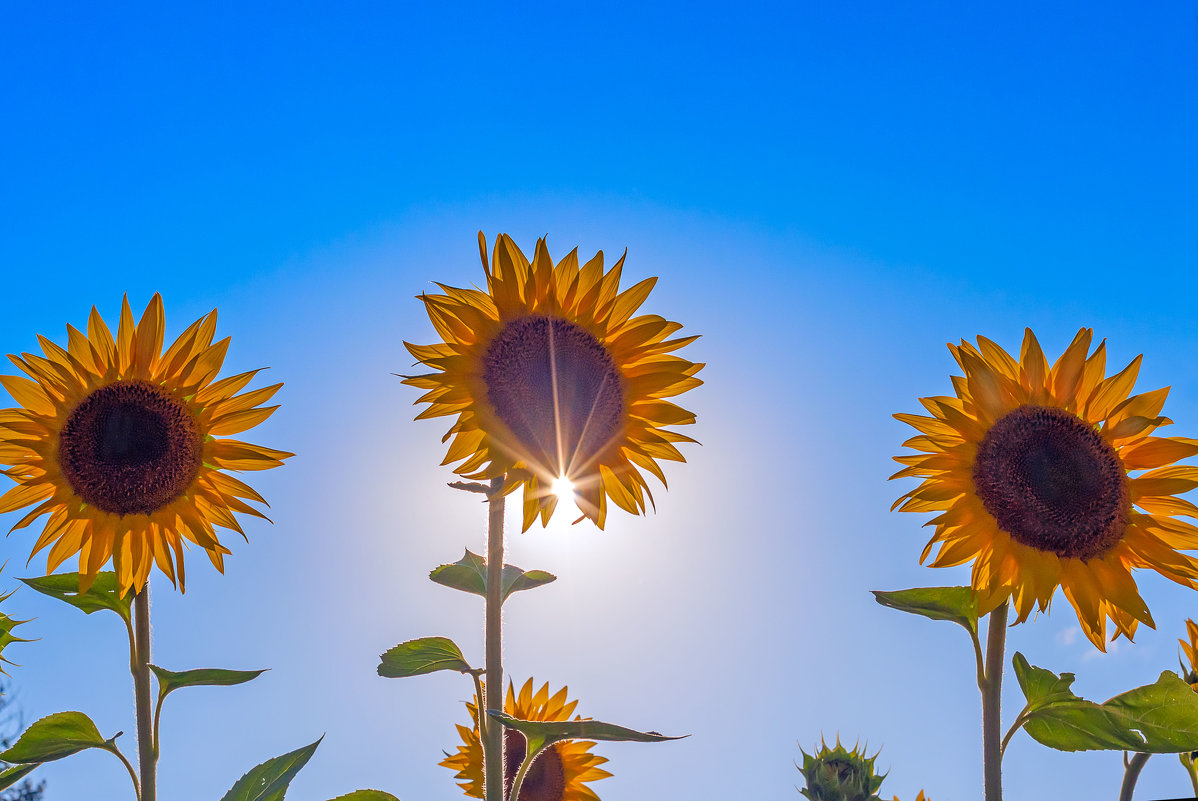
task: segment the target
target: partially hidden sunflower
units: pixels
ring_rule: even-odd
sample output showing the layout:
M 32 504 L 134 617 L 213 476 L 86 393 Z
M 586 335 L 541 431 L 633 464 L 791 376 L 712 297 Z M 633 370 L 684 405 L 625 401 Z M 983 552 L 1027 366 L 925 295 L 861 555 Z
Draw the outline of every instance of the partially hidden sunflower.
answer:
M 1161 413 L 1169 388 L 1132 395 L 1142 356 L 1119 372 L 1107 377 L 1105 340 L 1090 353 L 1092 330 L 1081 329 L 1060 358 L 1050 366 L 1034 334 L 1027 329 L 1018 360 L 987 338 L 948 346 L 965 375 L 951 377 L 956 396 L 920 399 L 931 415 L 895 414 L 921 432 L 903 444 L 922 453 L 894 457 L 906 467 L 891 477 L 919 477 L 923 482 L 894 503 L 903 511 L 939 513 L 929 522 L 936 529 L 921 556 L 922 563 L 937 543 L 941 544 L 930 566 L 947 567 L 973 561 L 972 582 L 983 615 L 1010 599 L 1021 623 L 1035 607 L 1045 612 L 1058 585 L 1074 608 L 1084 634 L 1101 650 L 1105 650 L 1107 619 L 1130 640 L 1140 622 L 1156 627 L 1132 575 L 1132 569 L 1149 568 L 1186 587 L 1198 587 L 1198 561 L 1179 551 L 1198 548 L 1198 527 L 1175 516 L 1198 517 L 1198 506 L 1177 496 L 1198 486 L 1198 467 L 1174 464 L 1198 453 L 1198 439 L 1153 436 L 1157 428 L 1172 422 Z
M 572 740 L 555 743 L 540 754 L 525 776 L 517 801 L 598 801 L 598 797 L 585 783 L 613 775 L 598 767 L 609 760 L 591 753 L 594 741 Z M 519 719 L 537 721 L 569 721 L 578 701 L 567 701 L 567 687 L 551 695 L 547 683 L 534 693 L 531 677 L 516 696 L 510 681 L 504 706 L 504 713 Z M 457 772 L 455 776 L 467 797 L 484 798 L 483 750 L 480 740 L 476 705 L 468 702 L 467 706 L 472 720 L 472 727 L 456 726 L 463 741 L 457 751 L 438 764 Z M 504 733 L 505 764 L 504 799 L 508 799 L 514 777 L 526 754 L 524 734 L 507 728 Z M 575 715 L 574 720 L 585 719 Z
M 416 359 L 438 372 L 404 378 L 405 383 L 428 391 L 416 402 L 430 404 L 416 419 L 458 415 L 443 440 L 453 439 L 443 464 L 461 461 L 454 471 L 470 479 L 504 479 L 505 493 L 523 485 L 523 527 L 526 531 L 538 516 L 547 525 L 558 499 L 552 488 L 559 478 L 571 481 L 581 513 L 603 528 L 609 498 L 628 513 L 643 513 L 653 498 L 641 468 L 666 483 L 658 460 L 686 461 L 675 444 L 695 440 L 666 426 L 695 423 L 695 415 L 667 400 L 703 383 L 694 375 L 704 366 L 672 354 L 698 337 L 671 338 L 683 326 L 654 314 L 635 315 L 657 281 L 650 277 L 620 292 L 623 257 L 605 273 L 602 251 L 580 268 L 576 249 L 555 264 L 543 239 L 538 240 L 531 264 L 509 236 L 499 235 L 488 263 L 485 239 L 480 231 L 479 246 L 488 289 L 461 289 L 438 284 L 446 293 L 419 295 L 442 342 L 431 345 L 404 344 Z
M 1191 684 L 1191 687 L 1198 691 L 1198 626 L 1193 619 L 1187 619 L 1186 624 L 1187 633 L 1189 641 L 1178 639 L 1189 663 L 1188 668 L 1183 663 L 1182 667 L 1184 680 Z
M 185 588 L 184 549 L 189 541 L 203 549 L 219 571 L 229 550 L 217 538 L 216 525 L 244 534 L 233 512 L 266 518 L 246 500 L 266 504 L 257 492 L 225 471 L 262 470 L 278 466 L 292 454 L 222 437 L 244 431 L 268 418 L 278 406 L 260 407 L 283 385 L 277 384 L 238 395 L 259 370 L 217 380 L 230 339 L 213 342 L 217 318 L 215 310 L 189 326 L 164 353 L 164 315 L 161 297 L 156 293 L 137 324 L 125 297 L 115 338 L 94 306 L 89 317 L 86 335 L 69 325 L 66 349 L 39 335 L 44 356 L 28 353 L 8 358 L 29 377 L 0 376 L 0 382 L 21 406 L 0 411 L 0 462 L 17 485 L 0 497 L 0 514 L 35 505 L 11 530 L 23 529 L 45 514 L 49 516 L 29 558 L 48 546 L 47 574 L 77 552 L 82 592 L 111 558 L 122 593 L 142 590 L 154 564 L 181 589 Z

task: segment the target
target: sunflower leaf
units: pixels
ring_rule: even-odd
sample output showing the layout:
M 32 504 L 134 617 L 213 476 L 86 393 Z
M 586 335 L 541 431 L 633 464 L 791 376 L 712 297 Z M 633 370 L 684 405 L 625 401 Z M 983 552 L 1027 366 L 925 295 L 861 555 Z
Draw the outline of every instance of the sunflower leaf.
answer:
M 558 741 L 577 739 L 616 741 L 657 742 L 680 739 L 688 736 L 675 737 L 662 735 L 657 732 L 642 732 L 615 725 L 593 720 L 551 721 L 531 721 L 518 719 L 497 710 L 488 710 L 487 714 L 508 728 L 516 729 L 526 736 L 528 751 L 534 751 Z
M 255 670 L 195 669 L 178 672 L 167 670 L 154 665 L 149 665 L 159 681 L 159 701 L 176 689 L 193 686 L 233 686 L 253 680 L 263 673 L 265 669 Z
M 111 751 L 115 749 L 113 741 L 117 735 L 107 740 L 102 737 L 95 725 L 88 716 L 80 712 L 69 711 L 52 714 L 37 721 L 27 728 L 12 747 L 0 753 L 0 761 L 11 763 L 32 763 L 37 764 L 57 760 L 90 748 L 98 748 Z
M 346 795 L 340 796 L 329 801 L 399 801 L 398 797 L 382 791 L 365 789 L 355 791 Z
M 482 557 L 467 550 L 459 562 L 439 566 L 430 573 L 431 580 L 444 586 L 485 597 L 487 590 L 487 569 L 486 560 Z M 526 571 L 515 566 L 505 564 L 502 571 L 502 601 L 506 601 L 512 593 L 537 587 L 556 580 L 556 576 L 541 570 Z
M 442 670 L 454 670 L 464 673 L 469 673 L 473 670 L 455 643 L 447 638 L 441 637 L 427 637 L 404 642 L 387 651 L 380 656 L 381 662 L 377 669 L 380 676 L 390 678 L 401 678 L 425 674 Z
M 978 631 L 978 614 L 975 592 L 969 587 L 932 587 L 893 591 L 872 591 L 877 601 L 884 606 L 936 620 L 949 620 L 963 626 L 976 638 Z
M 1059 676 L 1046 669 L 1030 665 L 1021 652 L 1015 652 L 1012 662 L 1017 679 L 1024 694 L 1029 712 L 1055 704 L 1060 705 L 1082 700 L 1072 692 L 1070 688 L 1075 679 L 1074 673 L 1063 673 Z
M 39 767 L 40 763 L 30 763 L 9 768 L 0 772 L 0 790 L 8 789 Z
M 90 614 L 98 610 L 105 609 L 115 612 L 127 622 L 131 621 L 132 592 L 123 598 L 119 592 L 116 573 L 107 571 L 98 573 L 89 590 L 79 593 L 79 573 L 52 574 L 47 576 L 20 580 L 32 589 L 81 609 L 86 614 Z
M 1070 689 L 1075 677 L 1068 672 L 1058 676 L 1050 671 L 1030 665 L 1020 652 L 1013 657 L 1013 666 L 1028 703 L 1025 726 L 1029 735 L 1042 744 L 1061 751 L 1100 750 L 1127 750 L 1145 753 L 1178 753 L 1198 750 L 1198 695 L 1179 677 L 1168 671 L 1163 672 L 1155 683 L 1130 690 L 1100 704 L 1077 697 Z
M 307 763 L 321 742 L 323 737 L 312 744 L 264 762 L 252 769 L 239 779 L 221 801 L 283 801 L 290 782 Z

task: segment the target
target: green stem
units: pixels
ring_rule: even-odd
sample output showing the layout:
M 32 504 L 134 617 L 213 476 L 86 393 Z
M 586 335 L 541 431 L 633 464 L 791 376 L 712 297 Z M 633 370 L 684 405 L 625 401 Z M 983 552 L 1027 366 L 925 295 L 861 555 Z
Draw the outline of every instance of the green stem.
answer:
M 1002 740 L 1000 751 L 1000 759 L 1004 756 L 1006 748 L 1010 740 L 1020 727 L 1024 725 L 1028 718 L 1027 716 L 1028 708 L 1026 705 L 1019 714 Z
M 135 597 L 134 605 L 135 639 L 135 652 L 132 665 L 135 693 L 136 720 L 137 724 L 139 768 L 141 783 L 140 801 L 156 801 L 156 756 L 153 736 L 150 658 L 150 622 L 149 582 Z
M 490 723 L 489 718 L 485 711 L 485 695 L 482 683 L 480 677 L 480 672 L 476 669 L 470 673 L 474 681 L 476 693 L 475 703 L 478 714 L 478 722 L 480 733 L 480 737 L 485 741 Z
M 1150 755 L 1146 753 L 1136 753 L 1127 763 L 1121 788 L 1119 797 L 1119 801 L 1131 801 L 1136 783 L 1139 775 Z
M 537 748 L 528 750 L 523 761 L 514 778 L 509 798 L 512 799 L 518 799 L 526 773 L 539 755 L 548 747 L 548 743 L 544 743 Z
M 128 760 L 115 744 L 116 743 L 112 743 L 109 749 L 122 763 L 126 768 L 131 778 L 135 791 L 135 797 L 140 801 L 142 798 L 141 789 L 137 774 Z
M 988 626 L 985 671 L 985 679 L 981 687 L 983 728 L 984 801 L 1002 801 L 1001 764 L 1002 755 L 1001 740 L 1001 686 L 1004 667 L 1004 652 L 1009 601 L 1005 601 L 990 613 Z
M 485 662 L 486 676 L 483 701 L 485 706 L 479 710 L 480 722 L 490 707 L 502 712 L 503 684 L 501 629 L 502 614 L 502 570 L 504 554 L 503 530 L 505 499 L 502 493 L 503 477 L 491 479 L 488 500 L 489 511 L 485 619 Z M 484 741 L 485 801 L 504 801 L 503 790 L 505 772 L 504 761 L 503 726 L 489 720 Z

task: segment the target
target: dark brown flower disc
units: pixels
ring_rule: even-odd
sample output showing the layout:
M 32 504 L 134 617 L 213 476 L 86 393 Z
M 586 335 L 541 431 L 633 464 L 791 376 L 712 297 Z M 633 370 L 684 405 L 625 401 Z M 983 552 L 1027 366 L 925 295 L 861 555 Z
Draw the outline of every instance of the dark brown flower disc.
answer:
M 1063 557 L 1088 559 L 1105 553 L 1120 540 L 1127 525 L 1130 506 L 1126 473 L 1116 451 L 1090 426 L 1076 416 L 1060 408 L 1025 405 L 1005 415 L 991 427 L 979 445 L 973 469 L 973 479 L 977 495 L 999 526 L 1018 542 Z
M 525 775 L 517 801 L 561 801 L 565 793 L 566 783 L 564 766 L 556 746 L 551 746 L 539 754 Z M 526 740 L 522 733 L 509 729 L 504 732 L 505 764 L 504 797 L 510 799 L 511 786 L 516 774 L 526 755 Z
M 560 475 L 568 475 L 574 466 L 586 467 L 591 459 L 621 432 L 625 416 L 623 379 L 605 347 L 585 328 L 563 319 L 537 315 L 518 318 L 507 323 L 489 345 L 483 360 L 488 400 L 501 419 L 533 457 Z
M 151 514 L 181 496 L 200 471 L 203 445 L 194 416 L 182 403 L 165 390 L 142 380 L 117 381 L 92 392 L 73 409 L 59 434 L 58 461 L 65 477 L 78 497 L 104 511 L 115 514 Z

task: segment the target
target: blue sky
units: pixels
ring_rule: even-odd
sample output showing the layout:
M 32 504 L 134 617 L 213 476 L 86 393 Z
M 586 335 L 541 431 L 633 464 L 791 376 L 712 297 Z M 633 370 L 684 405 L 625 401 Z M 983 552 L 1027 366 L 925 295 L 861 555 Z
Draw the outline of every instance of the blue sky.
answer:
M 251 524 L 220 577 L 193 553 L 187 595 L 154 585 L 155 661 L 166 667 L 273 668 L 249 686 L 175 694 L 164 712 L 163 798 L 217 799 L 243 771 L 265 759 L 327 735 L 288 797 L 320 801 L 366 785 L 429 801 L 462 797 L 438 758 L 453 747 L 470 685 L 449 673 L 397 682 L 376 677 L 377 654 L 408 638 L 444 633 L 481 661 L 481 604 L 427 582 L 427 570 L 483 547 L 483 507 L 445 487 L 440 422 L 413 422 L 415 393 L 390 374 L 411 368 L 401 342 L 435 338 L 414 297 L 434 280 L 461 286 L 480 281 L 475 232 L 509 232 L 527 249 L 547 233 L 552 254 L 629 251 L 625 279 L 661 276 L 647 307 L 704 336 L 684 353 L 709 365 L 684 404 L 698 413 L 697 439 L 650 517 L 510 534 L 512 562 L 555 571 L 559 582 L 510 602 L 505 657 L 512 675 L 569 685 L 583 715 L 693 737 L 667 745 L 604 745 L 614 777 L 592 785 L 604 801 L 797 797 L 792 760 L 824 734 L 881 747 L 888 797 L 976 798 L 980 783 L 979 708 L 968 641 L 960 630 L 877 607 L 867 590 L 967 582 L 968 571 L 920 568 L 921 518 L 887 511 L 906 486 L 885 481 L 908 430 L 889 415 L 918 409 L 917 397 L 948 392 L 953 363 L 943 343 L 982 333 L 1013 349 L 1028 324 L 1058 353 L 1081 325 L 1108 339 L 1113 364 L 1145 353 L 1140 387 L 1173 386 L 1167 410 L 1179 435 L 1198 436 L 1198 334 L 1189 302 L 1198 288 L 1198 8 L 1192 3 L 1062 3 L 983 7 L 930 3 L 773 3 L 409 7 L 387 3 L 174 6 L 10 5 L 1 12 L 0 263 L 5 290 L 0 349 L 20 353 L 83 323 L 92 303 L 111 319 L 126 291 L 136 307 L 162 291 L 171 334 L 215 306 L 232 345 L 226 372 L 269 365 L 283 408 L 248 439 L 298 454 L 285 468 L 250 477 L 272 504 L 274 526 Z M 21 591 L 7 603 L 41 642 L 12 649 L 14 686 L 28 718 L 79 708 L 133 749 L 131 692 L 120 625 Z M 1008 647 L 1055 671 L 1075 670 L 1082 695 L 1101 700 L 1176 667 L 1176 641 L 1198 598 L 1152 573 L 1136 576 L 1160 627 L 1103 656 L 1086 643 L 1067 604 L 1010 632 Z M 1122 772 L 1119 755 L 1052 753 L 1019 734 L 1005 758 L 1009 798 L 1114 796 Z M 124 769 L 98 753 L 47 766 L 48 799 L 128 799 Z M 1139 798 L 1183 795 L 1189 784 L 1172 758 L 1154 758 L 1144 771 Z M 3 542 L 8 577 L 27 574 L 28 531 Z M 1022 705 L 1009 673 L 1006 720 Z

